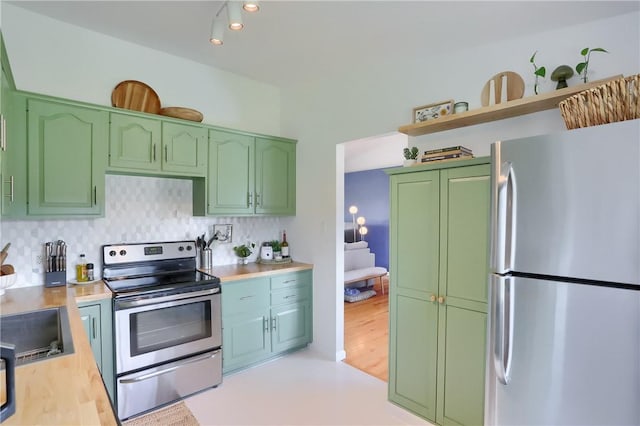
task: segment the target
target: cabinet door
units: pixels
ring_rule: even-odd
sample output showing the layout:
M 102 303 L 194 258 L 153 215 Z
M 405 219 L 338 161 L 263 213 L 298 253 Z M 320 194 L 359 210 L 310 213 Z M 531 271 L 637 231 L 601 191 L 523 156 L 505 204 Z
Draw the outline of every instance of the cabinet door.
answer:
M 438 394 L 438 409 L 437 424 L 482 424 L 484 408 L 485 346 L 486 336 L 489 226 L 490 169 L 488 165 L 446 169 L 441 172 L 441 236 L 440 293 L 444 298 L 439 311 Z
M 439 247 L 440 234 L 439 197 L 439 171 L 427 171 L 391 177 L 390 252 L 390 346 L 389 369 L 389 399 L 434 422 L 436 411 L 436 391 L 438 311 Z
M 102 350 L 101 327 L 101 305 L 88 305 L 79 308 L 82 323 L 86 331 L 97 365 L 102 373 Z
M 1 161 L 2 165 L 1 185 L 2 191 L 1 208 L 3 217 L 21 218 L 27 216 L 27 152 L 26 115 L 26 98 L 11 91 L 6 91 L 3 95 L 3 101 L 7 107 L 4 111 L 6 139 Z M 3 89 L 6 83 L 3 82 Z M 7 77 L 3 74 L 3 79 Z
M 134 171 L 156 171 L 160 169 L 161 141 L 161 121 L 148 118 L 137 117 L 124 114 L 110 113 L 110 122 L 109 161 L 109 167 Z
M 256 213 L 265 214 L 295 215 L 295 183 L 296 175 L 295 164 L 296 147 L 293 143 L 263 138 L 256 138 L 255 181 Z
M 162 143 L 163 147 L 162 158 L 162 170 L 182 175 L 193 176 L 205 176 L 207 171 L 207 150 L 208 134 L 206 128 L 183 124 L 162 122 Z
M 267 310 L 230 315 L 223 316 L 223 372 L 226 373 L 266 358 L 270 355 L 271 351 L 270 332 L 270 322 L 269 309 Z
M 276 353 L 297 347 L 303 346 L 310 342 L 311 328 L 311 304 L 307 301 L 302 302 L 272 307 L 271 314 L 271 327 L 272 351 Z
M 28 215 L 93 215 L 98 216 L 103 213 L 104 197 L 104 176 L 107 154 L 108 112 L 39 99 L 28 99 L 28 156 L 29 172 L 28 195 Z
M 234 133 L 215 130 L 210 130 L 210 137 L 208 190 L 208 214 L 254 214 L 254 153 L 255 145 L 253 137 Z

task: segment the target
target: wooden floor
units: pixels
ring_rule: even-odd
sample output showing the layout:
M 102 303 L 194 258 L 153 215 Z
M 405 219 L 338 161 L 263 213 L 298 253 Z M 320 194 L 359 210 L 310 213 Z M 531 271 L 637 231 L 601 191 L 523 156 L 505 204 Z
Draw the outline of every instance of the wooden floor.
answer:
M 345 348 L 347 356 L 345 360 L 346 363 L 382 380 L 388 381 L 388 278 L 384 277 L 385 294 L 382 295 L 378 281 L 374 285 L 377 295 L 366 300 L 352 303 L 344 302 L 344 332 Z

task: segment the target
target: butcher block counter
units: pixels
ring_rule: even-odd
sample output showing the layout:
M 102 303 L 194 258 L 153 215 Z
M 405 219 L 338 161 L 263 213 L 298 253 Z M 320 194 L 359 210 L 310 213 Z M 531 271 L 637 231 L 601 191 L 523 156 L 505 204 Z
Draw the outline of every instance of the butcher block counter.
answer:
M 4 295 L 0 297 L 0 313 L 4 315 L 60 306 L 67 307 L 74 349 L 74 353 L 67 355 L 22 365 L 16 368 L 16 413 L 4 421 L 2 425 L 118 425 L 117 421 L 86 335 L 75 300 L 77 289 L 79 300 L 92 300 L 111 296 L 105 286 L 99 282 L 86 286 L 46 288 L 42 286 L 8 289 Z M 3 385 L 1 400 L 6 400 Z
M 313 269 L 313 265 L 299 262 L 292 262 L 288 263 L 275 263 L 271 264 L 251 263 L 244 265 L 238 264 L 215 266 L 211 269 L 203 269 L 200 271 L 219 277 L 222 283 L 238 280 L 248 279 L 290 272 Z

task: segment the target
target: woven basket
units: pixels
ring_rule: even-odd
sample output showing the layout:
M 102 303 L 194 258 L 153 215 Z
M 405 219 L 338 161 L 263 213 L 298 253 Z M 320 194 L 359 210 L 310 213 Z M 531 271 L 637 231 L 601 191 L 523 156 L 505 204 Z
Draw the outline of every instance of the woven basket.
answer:
M 583 91 L 560 102 L 559 107 L 567 129 L 573 129 L 627 120 L 640 118 L 640 74 L 610 81 L 600 86 Z

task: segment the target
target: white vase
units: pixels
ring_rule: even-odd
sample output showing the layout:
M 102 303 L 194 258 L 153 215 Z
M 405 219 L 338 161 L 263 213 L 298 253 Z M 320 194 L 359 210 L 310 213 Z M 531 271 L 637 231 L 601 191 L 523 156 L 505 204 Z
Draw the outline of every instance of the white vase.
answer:
M 403 166 L 406 167 L 412 166 L 416 164 L 417 162 L 417 160 L 415 159 L 405 159 L 403 163 Z

